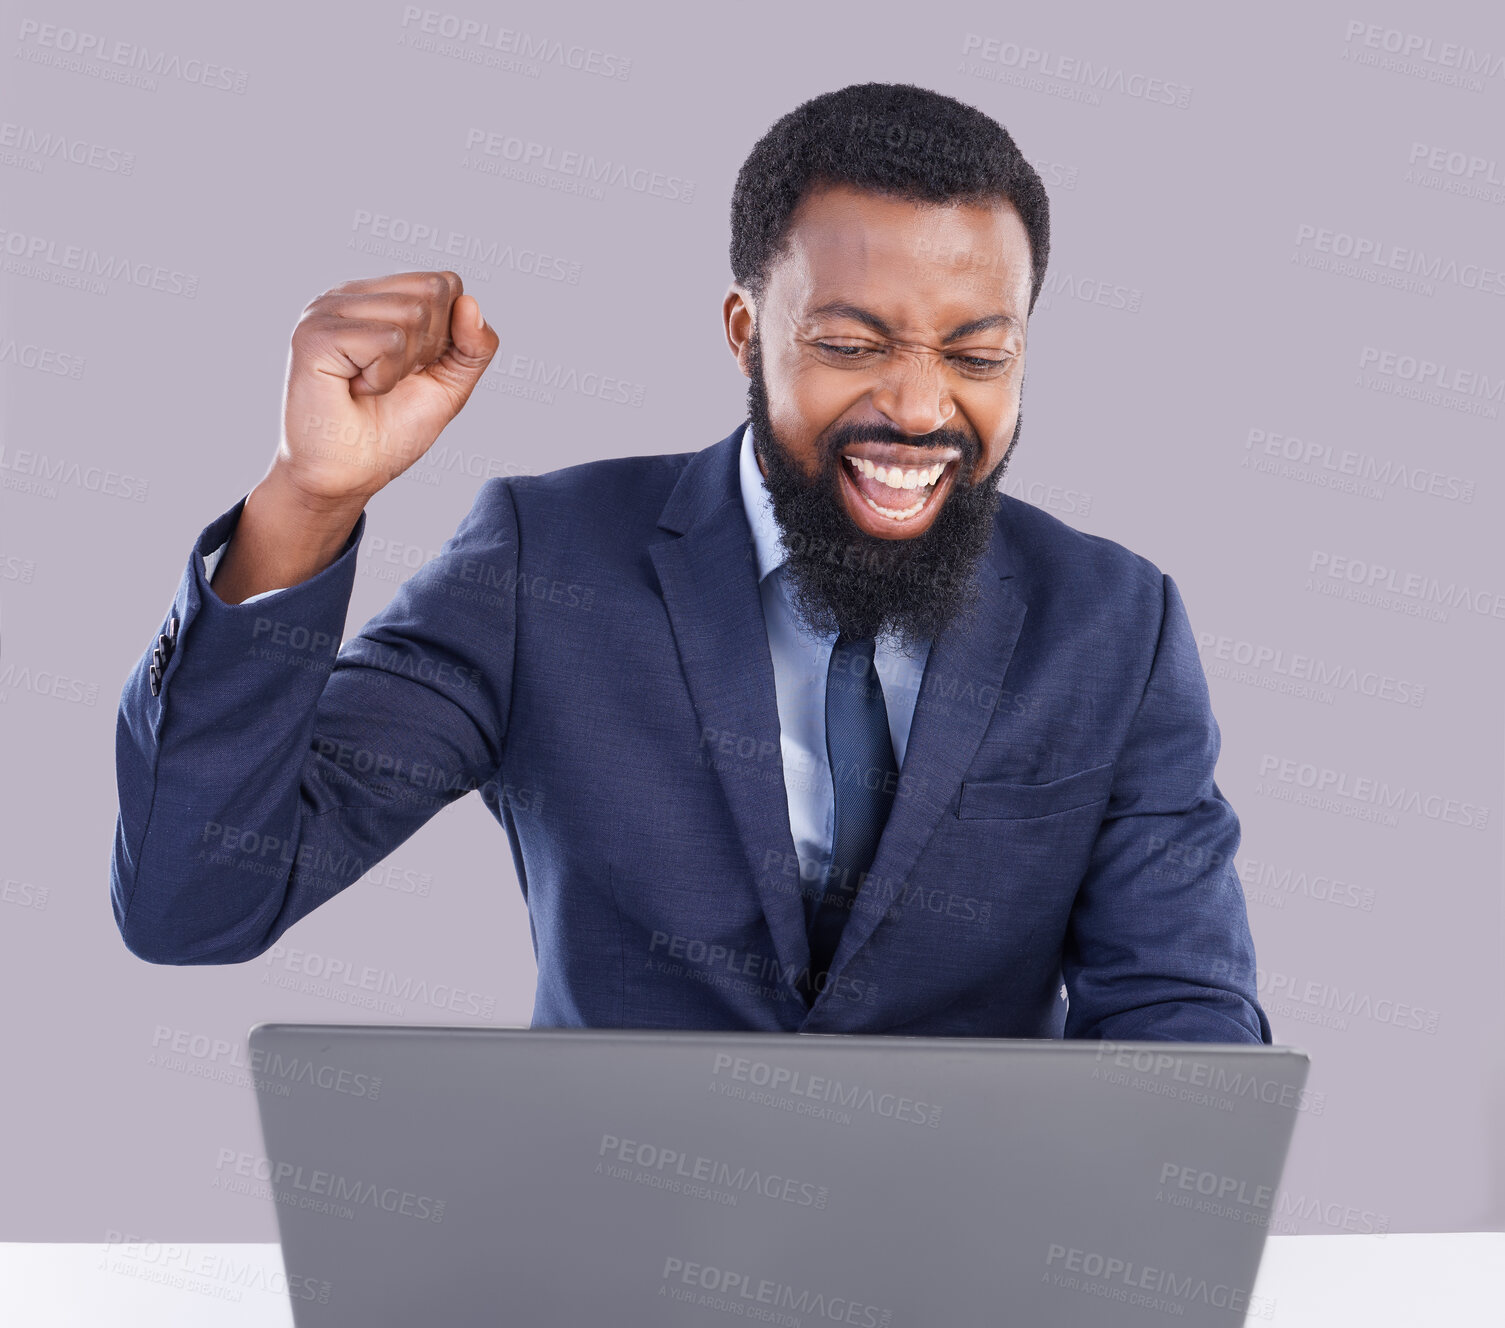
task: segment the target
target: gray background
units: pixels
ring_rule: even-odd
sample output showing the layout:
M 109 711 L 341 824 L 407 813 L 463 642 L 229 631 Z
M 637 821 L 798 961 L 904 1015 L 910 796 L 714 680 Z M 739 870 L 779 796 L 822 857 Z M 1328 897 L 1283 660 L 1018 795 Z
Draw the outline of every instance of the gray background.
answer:
M 1503 297 L 1479 288 L 1478 264 L 1505 289 L 1505 24 L 1496 5 L 1323 4 L 1248 9 L 1079 7 L 730 5 L 413 8 L 400 5 L 5 6 L 0 144 L 0 557 L 4 852 L 0 868 L 0 993 L 5 1007 L 4 1240 L 274 1240 L 272 1206 L 225 1189 L 226 1157 L 261 1149 L 242 1038 L 256 1020 L 474 1022 L 426 1000 L 353 1003 L 360 986 L 319 973 L 372 966 L 402 984 L 451 984 L 489 1023 L 527 1025 L 535 976 L 527 918 L 504 837 L 478 799 L 465 798 L 284 938 L 283 952 L 234 968 L 153 968 L 124 950 L 108 906 L 116 704 L 125 676 L 152 640 L 198 531 L 261 478 L 276 442 L 290 331 L 308 300 L 342 280 L 430 266 L 459 270 L 503 342 L 485 383 L 427 459 L 372 502 L 346 634 L 353 634 L 454 529 L 488 474 L 535 473 L 594 458 L 700 449 L 742 419 L 745 389 L 720 333 L 730 187 L 744 155 L 773 120 L 810 95 L 866 79 L 918 82 L 974 103 L 1003 122 L 1045 177 L 1055 211 L 1050 281 L 1031 322 L 1024 430 L 1006 489 L 1142 553 L 1176 577 L 1199 635 L 1223 741 L 1217 780 L 1242 817 L 1241 871 L 1276 1039 L 1311 1051 L 1316 1106 L 1300 1121 L 1275 1231 L 1500 1229 L 1505 1223 L 1502 1143 L 1501 686 L 1505 617 L 1448 607 L 1443 621 L 1319 591 L 1350 584 L 1309 570 L 1324 555 L 1501 597 Z M 471 129 L 693 181 L 688 202 L 609 185 L 592 195 L 466 165 Z M 1332 770 L 1488 810 L 1480 829 L 1411 809 L 1366 821 L 1362 800 L 1303 806 L 1302 767 Z M 1421 492 L 1381 480 L 1375 494 L 1344 492 L 1249 443 L 1272 435 L 1420 473 Z M 413 13 L 510 27 L 540 43 L 603 52 L 615 78 L 428 32 Z M 1324 266 L 1326 230 L 1443 264 L 1407 288 Z M 1291 657 L 1391 682 L 1419 705 L 1367 695 L 1356 685 L 1290 691 Z M 530 384 L 530 370 L 625 379 L 638 404 Z M 1057 76 L 1066 60 L 1122 73 L 1122 93 Z M 1145 78 L 1173 85 L 1185 106 L 1134 95 Z M 1285 662 L 1241 669 L 1236 659 L 1259 649 Z M 1399 67 L 1385 46 L 1431 43 Z

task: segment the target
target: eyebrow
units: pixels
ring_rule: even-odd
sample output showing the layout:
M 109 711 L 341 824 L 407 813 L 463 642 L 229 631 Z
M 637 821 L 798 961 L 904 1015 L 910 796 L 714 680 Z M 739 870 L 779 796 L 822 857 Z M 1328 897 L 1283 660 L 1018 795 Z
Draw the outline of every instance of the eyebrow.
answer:
M 825 304 L 811 311 L 810 317 L 830 316 L 843 317 L 865 324 L 883 336 L 894 337 L 894 331 L 882 318 L 870 311 L 850 303 L 838 301 Z M 994 313 L 960 325 L 942 338 L 942 344 L 948 344 L 976 333 L 1000 326 L 1015 330 L 1020 326 L 1017 319 L 1007 313 Z

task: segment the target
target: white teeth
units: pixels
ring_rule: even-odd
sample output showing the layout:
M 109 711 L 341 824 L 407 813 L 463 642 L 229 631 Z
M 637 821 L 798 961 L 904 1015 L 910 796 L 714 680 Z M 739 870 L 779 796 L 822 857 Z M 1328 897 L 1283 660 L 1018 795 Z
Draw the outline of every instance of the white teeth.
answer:
M 938 463 L 926 468 L 903 468 L 896 466 L 887 467 L 874 464 L 864 458 L 848 456 L 848 460 L 858 472 L 896 489 L 927 488 L 935 483 L 947 463 Z
M 905 509 L 897 510 L 886 508 L 876 503 L 865 494 L 861 494 L 862 498 L 874 511 L 887 518 L 897 521 L 905 520 L 919 512 L 925 505 L 925 499 Z

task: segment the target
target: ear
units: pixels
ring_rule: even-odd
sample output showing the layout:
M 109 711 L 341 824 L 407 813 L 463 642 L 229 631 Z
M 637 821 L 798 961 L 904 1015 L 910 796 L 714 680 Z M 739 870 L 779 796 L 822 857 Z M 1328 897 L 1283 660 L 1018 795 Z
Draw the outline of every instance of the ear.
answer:
M 726 339 L 744 377 L 751 378 L 751 365 L 748 350 L 753 329 L 755 314 L 750 293 L 739 284 L 733 283 L 726 294 L 723 304 L 723 320 Z

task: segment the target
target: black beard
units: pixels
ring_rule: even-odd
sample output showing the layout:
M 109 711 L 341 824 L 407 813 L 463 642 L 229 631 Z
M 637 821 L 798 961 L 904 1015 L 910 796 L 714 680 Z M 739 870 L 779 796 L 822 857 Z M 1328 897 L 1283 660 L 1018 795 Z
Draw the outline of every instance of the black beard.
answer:
M 820 469 L 812 481 L 791 458 L 771 426 L 757 326 L 748 347 L 752 370 L 747 400 L 755 452 L 766 468 L 765 480 L 786 553 L 786 589 L 796 617 L 815 635 L 836 633 L 855 640 L 887 633 L 908 654 L 950 624 L 971 616 L 978 600 L 975 571 L 990 542 L 1001 497 L 1000 483 L 1019 436 L 1022 408 L 1008 449 L 994 470 L 977 485 L 967 481 L 981 453 L 974 439 L 949 428 L 918 438 L 881 425 L 842 426 L 821 440 Z M 956 448 L 962 452 L 951 490 L 929 527 L 916 537 L 890 540 L 869 535 L 854 523 L 839 492 L 842 449 L 858 441 L 891 442 L 917 447 Z

